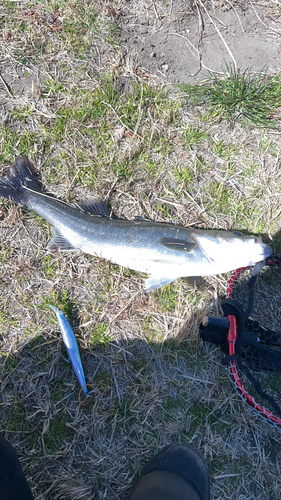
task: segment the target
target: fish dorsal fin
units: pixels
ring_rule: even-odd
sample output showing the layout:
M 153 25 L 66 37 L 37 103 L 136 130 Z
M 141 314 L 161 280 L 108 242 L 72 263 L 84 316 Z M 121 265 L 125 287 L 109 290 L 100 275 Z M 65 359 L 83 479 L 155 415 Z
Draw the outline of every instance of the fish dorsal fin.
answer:
M 105 217 L 110 217 L 110 212 L 104 201 L 100 199 L 96 200 L 84 200 L 77 202 L 73 203 L 74 208 L 78 209 L 85 213 L 88 213 L 92 215 L 104 216 Z
M 166 247 L 172 250 L 174 250 L 182 252 L 192 252 L 192 251 L 196 246 L 196 244 L 194 243 L 183 240 L 177 239 L 175 238 L 165 237 L 160 239 L 160 243 L 161 243 Z
M 52 240 L 48 243 L 47 248 L 47 250 L 52 252 L 59 251 L 70 251 L 77 250 L 60 232 L 58 229 L 54 228 L 53 231 L 53 236 Z
M 151 275 L 150 277 L 145 280 L 145 287 L 144 289 L 146 293 L 160 288 L 176 280 L 179 277 L 169 277 L 157 276 Z

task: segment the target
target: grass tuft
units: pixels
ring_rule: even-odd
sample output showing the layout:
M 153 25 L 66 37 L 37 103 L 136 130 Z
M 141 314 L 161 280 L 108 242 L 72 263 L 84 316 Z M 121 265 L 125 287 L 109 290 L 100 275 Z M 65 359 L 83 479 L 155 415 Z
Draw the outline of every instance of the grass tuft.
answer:
M 268 76 L 263 69 L 259 74 L 253 75 L 249 68 L 242 72 L 239 70 L 235 70 L 226 63 L 227 74 L 223 77 L 212 76 L 207 86 L 189 85 L 180 85 L 181 89 L 186 91 L 189 95 L 189 100 L 191 104 L 199 106 L 203 105 L 207 108 L 207 112 L 203 116 L 204 121 L 209 122 L 215 120 L 226 120 L 232 125 L 238 122 L 245 126 L 256 127 L 264 127 L 274 129 L 279 129 L 280 125 L 281 89 L 281 75 Z
M 240 121 L 247 125 L 272 128 L 279 128 L 279 123 L 276 114 L 277 110 L 281 107 L 281 81 L 280 74 L 270 78 L 263 70 L 258 75 L 253 76 L 248 69 L 243 72 L 235 71 L 227 64 L 228 75 L 223 78 L 214 78 L 212 82 L 212 86 L 209 90 L 209 102 L 212 107 L 217 109 L 213 116 L 228 120 L 231 124 Z

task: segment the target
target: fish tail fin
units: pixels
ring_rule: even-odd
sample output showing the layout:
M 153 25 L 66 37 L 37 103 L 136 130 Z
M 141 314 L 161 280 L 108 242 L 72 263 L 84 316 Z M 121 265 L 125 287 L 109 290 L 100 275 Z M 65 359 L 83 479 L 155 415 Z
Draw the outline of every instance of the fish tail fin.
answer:
M 28 207 L 28 192 L 25 188 L 35 191 L 41 191 L 40 187 L 35 177 L 35 169 L 26 156 L 21 156 L 15 160 L 15 162 L 4 177 L 0 177 L 0 196 L 24 207 Z

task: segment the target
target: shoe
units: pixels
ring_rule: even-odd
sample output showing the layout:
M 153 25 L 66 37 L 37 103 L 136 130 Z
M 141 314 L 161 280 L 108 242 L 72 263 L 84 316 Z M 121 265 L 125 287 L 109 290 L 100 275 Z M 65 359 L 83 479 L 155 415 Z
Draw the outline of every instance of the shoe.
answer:
M 171 444 L 160 451 L 148 464 L 143 471 L 134 489 L 130 500 L 210 500 L 210 480 L 207 465 L 199 451 L 190 445 L 186 444 Z

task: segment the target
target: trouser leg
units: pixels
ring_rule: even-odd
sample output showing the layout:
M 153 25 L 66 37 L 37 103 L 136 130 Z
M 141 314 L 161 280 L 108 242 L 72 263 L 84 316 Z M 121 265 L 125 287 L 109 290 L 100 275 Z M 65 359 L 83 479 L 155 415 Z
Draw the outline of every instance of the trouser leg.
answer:
M 16 453 L 12 446 L 4 437 L 0 435 L 0 500 L 34 500 L 34 499 L 24 474 Z

